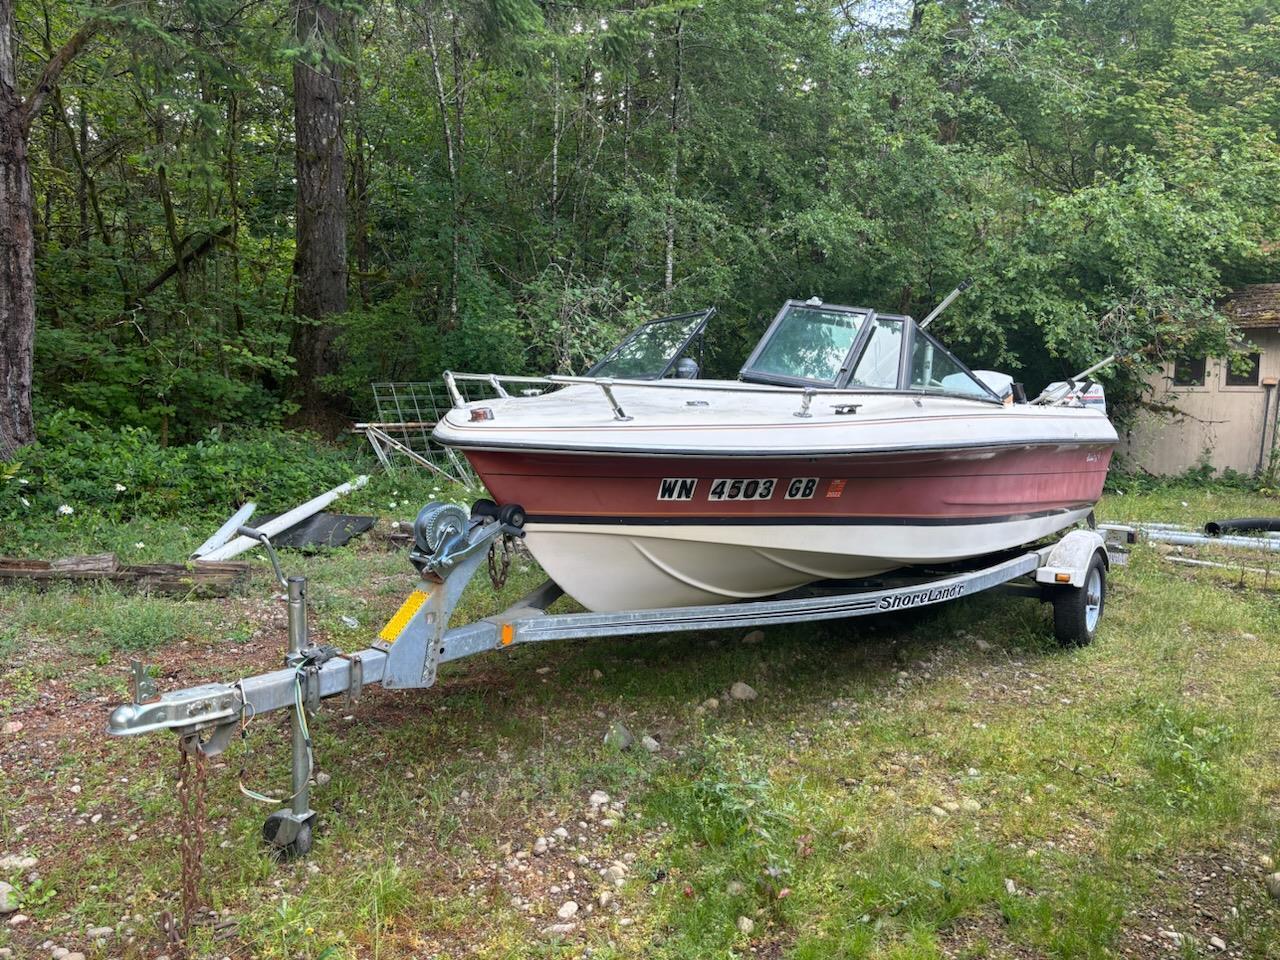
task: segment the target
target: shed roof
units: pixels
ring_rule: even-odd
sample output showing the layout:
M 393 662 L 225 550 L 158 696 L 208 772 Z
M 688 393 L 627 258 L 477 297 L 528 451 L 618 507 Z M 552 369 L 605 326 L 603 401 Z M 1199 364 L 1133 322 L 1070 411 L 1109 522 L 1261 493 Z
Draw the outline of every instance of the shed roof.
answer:
M 1280 327 L 1280 283 L 1262 283 L 1243 286 L 1227 295 L 1224 302 L 1224 311 L 1231 316 L 1240 328 L 1249 329 Z

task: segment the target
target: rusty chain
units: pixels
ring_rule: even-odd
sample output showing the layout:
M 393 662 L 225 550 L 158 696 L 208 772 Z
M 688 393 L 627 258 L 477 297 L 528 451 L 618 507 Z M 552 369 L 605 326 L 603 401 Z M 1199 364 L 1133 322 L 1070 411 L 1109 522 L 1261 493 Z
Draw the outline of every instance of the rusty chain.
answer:
M 501 538 L 501 551 L 502 555 L 500 567 L 496 557 L 498 545 L 498 540 L 491 542 L 488 554 L 488 569 L 492 585 L 495 590 L 503 589 L 508 577 L 511 559 L 511 536 L 504 533 Z
M 199 910 L 200 896 L 199 889 L 205 845 L 207 778 L 207 760 L 196 735 L 180 740 L 178 796 L 182 818 L 180 842 L 181 874 L 181 925 L 170 925 L 185 942 Z

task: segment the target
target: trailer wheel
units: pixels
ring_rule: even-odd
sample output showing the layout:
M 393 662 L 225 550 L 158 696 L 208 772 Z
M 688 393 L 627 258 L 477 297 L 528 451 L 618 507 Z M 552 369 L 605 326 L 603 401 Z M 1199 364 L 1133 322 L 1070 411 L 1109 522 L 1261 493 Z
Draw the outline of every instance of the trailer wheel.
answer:
M 1062 646 L 1086 646 L 1094 640 L 1105 605 L 1106 583 L 1106 569 L 1103 557 L 1095 552 L 1085 574 L 1083 586 L 1078 588 L 1069 586 L 1058 587 L 1052 599 L 1053 604 L 1055 637 Z

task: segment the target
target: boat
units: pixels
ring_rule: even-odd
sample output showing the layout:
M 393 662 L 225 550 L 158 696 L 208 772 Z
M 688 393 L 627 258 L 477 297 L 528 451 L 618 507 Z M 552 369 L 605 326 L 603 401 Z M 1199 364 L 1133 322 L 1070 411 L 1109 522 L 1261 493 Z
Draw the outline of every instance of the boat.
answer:
M 583 376 L 532 377 L 450 373 L 444 376 L 454 404 L 434 428 L 435 440 L 464 454 L 498 505 L 519 505 L 528 550 L 560 588 L 589 610 L 604 612 L 726 603 L 777 595 L 816 581 L 866 578 L 903 567 L 931 567 L 993 554 L 1040 540 L 1087 518 L 1101 493 L 1117 435 L 1086 380 L 1029 401 L 1007 375 L 971 370 L 927 331 L 928 320 L 811 300 L 787 300 L 742 367 L 737 380 L 701 379 L 699 358 L 713 309 L 661 318 L 641 325 Z M 492 396 L 468 400 L 463 388 L 482 383 Z

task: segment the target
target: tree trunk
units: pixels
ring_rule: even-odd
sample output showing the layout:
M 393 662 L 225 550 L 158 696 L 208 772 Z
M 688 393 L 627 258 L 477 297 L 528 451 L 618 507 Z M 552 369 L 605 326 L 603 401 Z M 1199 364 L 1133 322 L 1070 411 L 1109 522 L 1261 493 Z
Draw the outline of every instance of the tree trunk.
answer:
M 324 320 L 347 309 L 346 202 L 340 104 L 342 70 L 337 51 L 341 13 L 327 0 L 297 0 L 296 17 L 299 45 L 306 49 L 293 66 L 296 152 L 296 247 L 294 267 L 296 324 L 293 345 L 296 368 L 296 392 L 305 413 L 314 415 L 322 409 L 318 379 L 331 371 L 331 347 L 337 331 Z
M 458 315 L 458 298 L 460 263 L 460 233 L 459 220 L 460 196 L 461 130 L 456 131 L 450 120 L 449 99 L 444 86 L 440 52 L 430 11 L 426 11 L 424 18 L 437 100 L 442 125 L 450 187 L 451 207 L 450 256 L 451 262 L 449 287 L 445 301 L 444 324 L 450 328 L 456 326 Z M 460 122 L 462 109 L 458 108 L 456 112 Z M 460 91 L 455 89 L 454 96 L 460 95 Z
M 683 14 L 679 14 L 675 35 L 675 69 L 671 97 L 669 124 L 670 148 L 668 183 L 669 194 L 673 199 L 678 185 L 680 157 L 680 106 L 683 75 Z M 670 297 L 674 284 L 676 221 L 673 201 L 669 199 L 665 209 L 666 226 L 665 235 L 664 292 Z
M 33 196 L 28 155 L 28 124 L 25 106 L 16 86 L 17 39 L 12 0 L 0 0 L 0 460 L 12 459 L 17 450 L 35 440 L 31 403 L 35 313 Z
M 35 441 L 32 405 L 35 293 L 34 202 L 28 154 L 32 122 L 40 113 L 47 98 L 64 69 L 77 56 L 99 28 L 99 20 L 91 19 L 48 59 L 30 92 L 23 98 L 17 89 L 16 68 L 19 47 L 13 0 L 0 0 L 0 459 L 11 459 L 18 449 Z

